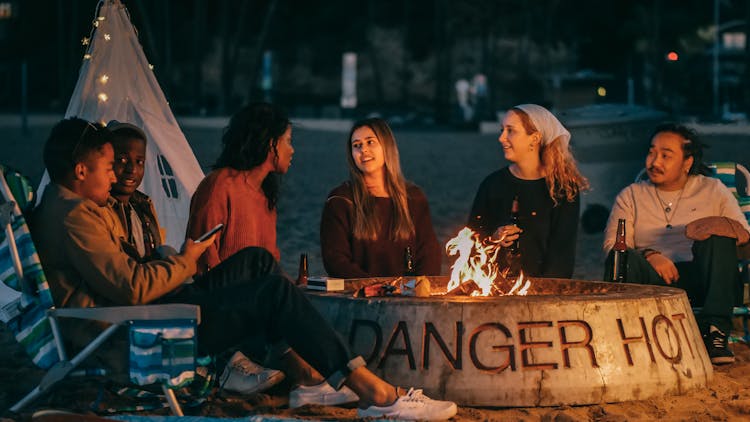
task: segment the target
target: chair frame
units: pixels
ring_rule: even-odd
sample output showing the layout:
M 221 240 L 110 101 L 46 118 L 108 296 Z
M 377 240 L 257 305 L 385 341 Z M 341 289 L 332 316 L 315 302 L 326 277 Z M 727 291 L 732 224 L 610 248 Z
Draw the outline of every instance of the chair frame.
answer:
M 17 413 L 69 375 L 111 337 L 121 327 L 140 321 L 169 321 L 180 320 L 193 322 L 196 326 L 200 324 L 200 306 L 188 304 L 160 304 L 151 305 L 81 308 L 56 308 L 52 306 L 46 310 L 46 316 L 49 321 L 59 361 L 49 369 L 35 388 L 8 410 Z M 14 216 L 22 216 L 20 209 L 16 203 L 0 170 L 0 224 L 4 229 L 13 266 L 23 294 L 29 294 L 35 290 L 24 276 L 23 264 L 20 257 L 12 224 Z M 72 358 L 68 359 L 59 325 L 58 318 L 72 318 L 101 321 L 112 324 Z M 163 383 L 162 388 L 169 406 L 176 416 L 184 416 L 173 390 Z

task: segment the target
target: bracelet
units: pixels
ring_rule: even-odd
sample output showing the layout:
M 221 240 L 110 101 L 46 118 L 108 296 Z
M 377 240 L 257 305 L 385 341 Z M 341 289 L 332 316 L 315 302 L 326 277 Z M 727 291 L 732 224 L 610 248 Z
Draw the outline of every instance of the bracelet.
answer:
M 646 259 L 652 255 L 656 254 L 660 254 L 660 252 L 656 250 L 652 249 L 644 249 L 642 252 L 642 256 Z

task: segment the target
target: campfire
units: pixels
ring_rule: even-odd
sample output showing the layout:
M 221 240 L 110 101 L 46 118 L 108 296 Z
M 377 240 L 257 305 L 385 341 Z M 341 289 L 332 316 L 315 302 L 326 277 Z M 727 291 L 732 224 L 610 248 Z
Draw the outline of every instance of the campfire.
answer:
M 502 239 L 494 239 L 490 237 L 483 240 L 472 230 L 465 227 L 459 232 L 457 236 L 447 242 L 445 251 L 451 256 L 458 255 L 451 272 L 446 294 L 457 293 L 467 294 L 471 296 L 485 296 L 526 295 L 531 283 L 529 279 L 524 279 L 522 271 L 515 280 L 509 280 L 507 276 L 510 268 L 500 268 L 498 257 L 502 249 L 501 243 Z

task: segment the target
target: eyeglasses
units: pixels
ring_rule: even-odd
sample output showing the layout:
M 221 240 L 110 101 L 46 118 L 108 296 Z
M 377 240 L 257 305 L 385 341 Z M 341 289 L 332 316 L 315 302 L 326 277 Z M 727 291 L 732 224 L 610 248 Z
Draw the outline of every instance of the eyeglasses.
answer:
M 88 121 L 86 126 L 77 140 L 75 145 L 72 151 L 71 150 L 71 155 L 70 159 L 73 164 L 76 164 L 76 157 L 78 154 L 80 149 L 90 130 L 94 130 L 92 131 L 96 134 L 99 130 L 96 125 Z

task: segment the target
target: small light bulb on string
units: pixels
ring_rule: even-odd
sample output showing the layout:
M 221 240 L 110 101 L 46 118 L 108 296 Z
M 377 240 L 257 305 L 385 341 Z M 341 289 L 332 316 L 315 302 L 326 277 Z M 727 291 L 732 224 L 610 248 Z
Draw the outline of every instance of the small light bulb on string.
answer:
M 104 33 L 104 38 L 106 41 L 110 41 L 111 39 L 111 35 L 107 33 L 105 35 Z
M 84 60 L 88 60 L 91 59 L 92 55 L 91 57 L 91 54 L 85 54 L 83 57 Z
M 84 37 L 81 41 L 81 44 L 85 46 L 89 45 L 90 43 L 90 39 L 88 37 Z
M 149 69 L 153 71 L 154 67 L 154 65 L 152 64 L 150 64 L 148 65 Z
M 109 78 L 109 76 L 105 74 L 99 78 L 101 84 L 106 84 L 108 82 Z
M 94 27 L 98 27 L 99 25 L 99 21 L 93 21 L 93 25 Z
M 106 93 L 102 93 L 98 94 L 98 99 L 102 102 L 106 102 L 108 99 L 108 97 Z
M 103 21 L 106 20 L 106 17 L 104 16 L 101 16 L 97 17 L 98 22 L 99 21 Z

